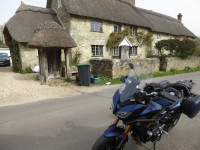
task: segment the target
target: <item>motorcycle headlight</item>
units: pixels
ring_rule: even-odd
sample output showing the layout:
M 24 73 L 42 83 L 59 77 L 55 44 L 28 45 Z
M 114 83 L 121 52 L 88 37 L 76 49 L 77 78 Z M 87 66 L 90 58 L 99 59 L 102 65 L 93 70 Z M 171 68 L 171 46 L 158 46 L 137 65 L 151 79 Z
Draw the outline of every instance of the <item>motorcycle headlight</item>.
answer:
M 116 116 L 120 118 L 124 119 L 128 117 L 133 113 L 131 112 L 126 112 L 120 111 L 116 113 Z

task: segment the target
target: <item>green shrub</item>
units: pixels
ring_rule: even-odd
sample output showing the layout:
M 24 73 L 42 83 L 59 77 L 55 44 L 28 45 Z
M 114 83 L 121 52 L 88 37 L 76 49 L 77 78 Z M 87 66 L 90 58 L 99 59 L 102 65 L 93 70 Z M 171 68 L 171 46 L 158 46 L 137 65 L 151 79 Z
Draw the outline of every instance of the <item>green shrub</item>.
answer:
M 187 66 L 183 69 L 186 71 L 191 72 L 192 70 L 192 68 L 188 66 Z
M 194 55 L 197 50 L 197 48 L 198 48 L 196 43 L 192 40 L 184 39 L 183 41 L 179 41 L 179 40 L 174 39 L 172 40 L 162 40 L 158 42 L 155 44 L 155 48 L 158 49 L 160 55 L 162 56 L 164 51 L 165 50 L 170 51 L 170 54 L 181 58 L 188 58 L 186 57 Z
M 170 72 L 175 73 L 177 73 L 177 70 L 175 69 L 170 69 Z
M 66 82 L 70 82 L 73 81 L 69 78 L 65 78 L 64 81 Z
M 31 68 L 32 67 L 27 67 L 27 68 L 23 70 L 22 68 L 20 71 L 20 73 L 23 74 L 30 73 L 34 73 Z

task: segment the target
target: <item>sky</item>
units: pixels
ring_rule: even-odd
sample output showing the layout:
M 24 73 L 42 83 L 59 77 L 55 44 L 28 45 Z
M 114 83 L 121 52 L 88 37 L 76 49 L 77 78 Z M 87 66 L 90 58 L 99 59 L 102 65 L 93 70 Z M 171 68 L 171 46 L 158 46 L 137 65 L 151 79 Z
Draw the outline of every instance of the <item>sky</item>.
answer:
M 200 0 L 135 0 L 136 6 L 142 8 L 154 11 L 160 13 L 170 16 L 177 19 L 177 16 L 180 12 L 183 16 L 182 21 L 185 26 L 196 35 L 200 37 L 200 16 L 199 18 L 200 12 Z M 43 7 L 46 7 L 46 2 L 47 0 L 0 0 L 0 25 L 4 24 L 13 16 L 20 5 L 22 1 L 26 4 Z

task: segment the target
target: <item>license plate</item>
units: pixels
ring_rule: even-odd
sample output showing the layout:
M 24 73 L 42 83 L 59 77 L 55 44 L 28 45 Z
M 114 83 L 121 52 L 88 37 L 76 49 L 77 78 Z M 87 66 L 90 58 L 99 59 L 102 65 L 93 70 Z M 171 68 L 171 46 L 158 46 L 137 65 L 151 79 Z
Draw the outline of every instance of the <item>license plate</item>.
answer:
M 0 64 L 3 64 L 5 62 L 0 62 Z

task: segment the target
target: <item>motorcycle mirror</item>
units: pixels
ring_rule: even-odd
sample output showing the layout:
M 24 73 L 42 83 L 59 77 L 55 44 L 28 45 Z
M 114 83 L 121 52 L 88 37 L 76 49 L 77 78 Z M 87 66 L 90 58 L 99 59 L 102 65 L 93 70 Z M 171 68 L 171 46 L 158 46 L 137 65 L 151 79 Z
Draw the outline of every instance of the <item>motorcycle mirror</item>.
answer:
M 120 80 L 121 82 L 125 83 L 126 79 L 125 75 L 124 77 L 123 75 Z
M 133 69 L 134 67 L 132 63 L 129 63 L 130 68 Z

